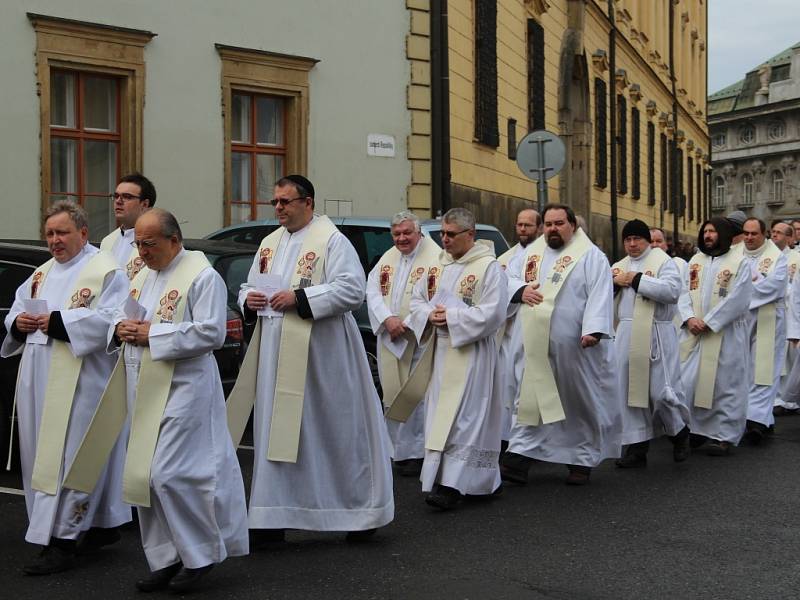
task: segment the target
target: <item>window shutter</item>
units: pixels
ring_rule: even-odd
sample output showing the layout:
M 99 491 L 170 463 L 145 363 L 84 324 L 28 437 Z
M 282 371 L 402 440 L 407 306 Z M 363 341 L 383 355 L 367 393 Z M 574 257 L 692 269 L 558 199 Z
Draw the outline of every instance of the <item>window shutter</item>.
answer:
M 607 172 L 608 168 L 607 155 L 607 99 L 606 82 L 602 79 L 596 77 L 594 86 L 595 96 L 595 183 L 601 188 L 607 188 Z
M 535 19 L 528 19 L 528 110 L 529 120 L 528 125 L 529 131 L 541 130 L 546 128 L 545 123 L 545 62 L 544 29 Z
M 499 146 L 498 108 L 497 91 L 497 37 L 496 33 L 497 13 L 497 0 L 476 0 L 475 11 L 475 137 L 478 142 L 495 148 Z

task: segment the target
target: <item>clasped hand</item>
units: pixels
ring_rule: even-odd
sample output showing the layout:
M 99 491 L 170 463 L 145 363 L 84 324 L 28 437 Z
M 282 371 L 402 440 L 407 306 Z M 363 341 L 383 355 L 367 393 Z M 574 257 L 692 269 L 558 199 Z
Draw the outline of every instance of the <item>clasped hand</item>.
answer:
M 524 303 L 530 306 L 540 305 L 543 300 L 543 295 L 538 291 L 539 285 L 538 283 L 529 283 L 524 289 L 521 298 Z
M 122 320 L 117 325 L 115 329 L 116 336 L 123 342 L 138 346 L 149 346 L 149 338 L 150 322 L 137 320 Z
M 34 315 L 22 312 L 18 315 L 15 321 L 16 328 L 23 333 L 31 333 L 40 330 L 46 334 L 48 331 L 50 314 Z
M 447 325 L 446 314 L 446 308 L 444 305 L 438 304 L 432 312 L 429 315 L 428 319 L 431 324 L 437 327 L 443 327 Z
M 630 287 L 634 279 L 637 274 L 636 272 L 629 271 L 627 272 L 622 272 L 613 277 L 613 283 L 620 287 Z
M 246 298 L 245 302 L 248 308 L 257 312 L 264 309 L 268 304 L 273 310 L 283 312 L 296 305 L 296 297 L 294 292 L 289 289 L 274 293 L 268 300 L 264 293 L 256 291 L 249 291 Z
M 700 319 L 692 317 L 687 320 L 686 324 L 688 329 L 692 334 L 696 336 L 701 334 L 710 330 L 708 326 Z

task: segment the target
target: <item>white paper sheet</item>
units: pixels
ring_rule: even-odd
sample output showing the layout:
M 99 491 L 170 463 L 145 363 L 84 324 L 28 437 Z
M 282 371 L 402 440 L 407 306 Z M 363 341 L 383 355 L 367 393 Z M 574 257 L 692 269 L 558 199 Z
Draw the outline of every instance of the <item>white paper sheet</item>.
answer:
M 398 359 L 400 359 L 405 351 L 408 344 L 408 340 L 402 336 L 392 340 L 389 334 L 385 333 L 382 337 L 383 346 Z
M 268 302 L 273 294 L 281 291 L 281 277 L 276 274 L 266 273 L 256 274 L 254 281 L 251 284 L 253 290 L 260 292 L 266 295 Z M 282 317 L 283 313 L 273 310 L 268 304 L 262 309 L 257 312 L 258 316 L 264 316 L 273 317 L 277 316 Z
M 147 313 L 147 309 L 131 296 L 127 296 L 123 307 L 123 311 L 128 319 L 133 320 L 144 320 Z
M 23 299 L 23 308 L 24 312 L 35 316 L 49 314 L 47 299 L 35 298 L 33 299 Z M 37 331 L 27 334 L 26 343 L 44 345 L 48 343 L 48 336 L 40 330 L 35 330 Z
M 464 302 L 449 289 L 439 289 L 429 303 L 434 306 L 443 305 L 446 309 L 457 308 L 466 308 L 467 306 Z

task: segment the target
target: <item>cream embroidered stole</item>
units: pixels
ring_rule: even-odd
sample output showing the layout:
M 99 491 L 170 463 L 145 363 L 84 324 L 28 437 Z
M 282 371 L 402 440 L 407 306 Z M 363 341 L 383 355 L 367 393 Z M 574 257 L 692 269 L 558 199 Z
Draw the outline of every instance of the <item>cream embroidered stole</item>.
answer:
M 458 348 L 449 347 L 445 355 L 440 388 L 432 425 L 426 439 L 425 446 L 426 450 L 443 451 L 462 401 L 469 368 L 474 352 L 474 343 Z M 487 267 L 495 261 L 492 250 L 486 248 L 484 252 L 454 261 L 445 252 L 441 252 L 439 265 L 430 269 L 427 283 L 428 299 L 432 299 L 437 290 L 440 277 L 444 266 L 452 262 L 458 263 L 467 258 L 466 264 L 458 280 L 457 289 L 453 290 L 468 307 L 480 304 Z M 398 395 L 386 413 L 387 418 L 403 422 L 407 420 L 424 397 L 431 379 L 436 347 L 436 337 L 431 327 L 427 336 L 428 341 L 423 354 Z
M 314 320 L 305 320 L 292 311 L 286 311 L 283 317 L 270 428 L 267 460 L 293 463 L 297 461 L 311 334 Z M 239 444 L 256 399 L 262 320 L 260 316 L 256 326 L 235 385 L 227 400 L 228 425 L 235 447 Z M 296 260 L 297 267 L 291 278 L 290 288 L 294 290 L 320 284 L 324 273 L 328 242 L 337 229 L 327 216 L 316 216 L 310 225 Z M 263 240 L 258 252 L 260 273 L 271 272 L 275 255 L 281 240 L 287 230 L 282 226 Z
M 628 394 L 627 403 L 629 407 L 644 408 L 649 408 L 650 370 L 650 361 L 652 332 L 656 302 L 636 292 L 635 296 L 628 352 Z M 651 248 L 641 267 L 641 272 L 646 276 L 657 277 L 661 267 L 671 258 L 659 248 Z M 630 271 L 631 258 L 627 257 L 612 266 L 612 275 L 615 276 L 621 273 Z M 615 307 L 615 317 L 618 313 L 619 299 Z
M 123 500 L 129 504 L 150 507 L 150 472 L 163 416 L 169 397 L 175 365 L 173 360 L 153 361 L 149 350 L 146 346 L 142 354 L 123 477 Z M 123 347 L 111 377 L 66 478 L 63 486 L 88 493 L 93 491 L 127 417 L 126 376 Z M 164 293 L 152 318 L 152 324 L 181 322 L 186 307 L 188 291 L 198 275 L 210 265 L 204 254 L 198 251 L 186 251 L 167 282 Z M 131 295 L 138 299 L 148 272 L 145 268 L 131 282 Z
M 519 243 L 517 244 L 497 258 L 498 263 L 500 264 L 504 271 L 507 269 L 509 263 L 518 250 Z M 516 316 L 516 314 L 504 321 L 497 333 L 496 339 L 498 346 L 502 341 L 508 328 Z
M 408 377 L 415 349 L 417 345 L 413 332 L 407 331 L 404 336 L 407 341 L 405 351 L 399 360 L 385 348 L 379 352 L 381 364 L 381 383 L 384 405 L 390 407 Z M 423 236 L 419 242 L 419 249 L 413 261 L 406 283 L 397 316 L 403 321 L 409 313 L 409 305 L 414 285 L 427 273 L 431 266 L 438 265 L 441 248 L 430 238 Z M 395 280 L 395 274 L 402 255 L 396 247 L 392 247 L 383 256 L 378 264 L 379 288 L 385 304 L 390 308 Z
M 83 357 L 75 357 L 66 342 L 51 338 L 52 348 L 43 411 L 39 427 L 36 453 L 31 482 L 33 489 L 52 495 L 58 492 L 66 438 L 72 407 L 83 362 Z M 75 293 L 69 294 L 63 310 L 81 308 L 94 309 L 101 294 L 106 276 L 119 267 L 111 256 L 101 252 L 89 258 L 81 270 L 73 287 Z M 32 282 L 31 297 L 36 297 L 56 259 L 52 259 L 35 271 Z
M 681 362 L 685 362 L 695 347 L 699 345 L 700 359 L 700 368 L 694 398 L 694 406 L 708 409 L 712 407 L 719 355 L 724 332 L 707 331 L 699 336 L 691 335 L 681 343 Z M 729 287 L 735 279 L 744 257 L 741 249 L 733 248 L 722 259 L 713 288 L 709 311 L 728 295 Z M 699 319 L 704 315 L 702 305 L 702 279 L 712 266 L 712 258 L 698 251 L 688 264 L 689 282 L 689 295 L 694 313 Z
M 133 280 L 136 276 L 145 266 L 144 260 L 139 255 L 138 250 L 134 249 L 130 256 L 125 268 L 125 272 L 129 280 Z M 100 250 L 113 255 L 113 250 L 117 235 L 121 235 L 119 229 L 115 229 L 101 240 Z
M 757 316 L 754 383 L 758 385 L 772 386 L 774 380 L 773 374 L 775 362 L 775 342 L 777 326 L 776 302 L 772 302 L 758 307 Z M 765 240 L 763 252 L 759 256 L 757 270 L 764 276 L 768 276 L 773 273 L 781 253 L 780 249 L 770 240 Z
M 538 237 L 529 247 L 524 265 L 524 281 L 529 282 L 540 282 L 539 292 L 545 297 L 539 305 L 531 307 L 524 303 L 520 306 L 525 354 L 525 368 L 521 388 L 525 393 L 520 394 L 517 421 L 526 425 L 537 426 L 543 423 L 553 423 L 566 419 L 549 357 L 549 343 L 552 315 L 559 294 L 564 287 L 564 283 L 580 260 L 592 247 L 592 243 L 579 227 L 567 246 L 562 249 L 543 282 L 539 272 L 544 254 L 546 242 L 544 236 Z

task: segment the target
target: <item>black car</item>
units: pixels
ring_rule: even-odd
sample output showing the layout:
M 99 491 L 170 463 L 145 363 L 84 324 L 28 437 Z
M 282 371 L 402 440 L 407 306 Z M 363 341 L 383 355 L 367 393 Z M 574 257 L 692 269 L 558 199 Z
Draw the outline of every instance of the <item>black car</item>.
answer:
M 246 345 L 244 323 L 237 301 L 239 287 L 246 278 L 253 256 L 252 248 L 229 243 L 186 239 L 183 244 L 186 249 L 203 251 L 211 264 L 222 277 L 228 290 L 227 334 L 223 346 L 214 352 L 226 396 L 235 383 Z M 25 240 L 18 243 L 6 241 L 0 243 L 0 322 L 0 340 L 5 338 L 6 332 L 4 321 L 13 303 L 16 290 L 33 272 L 40 265 L 47 261 L 51 256 L 42 240 Z M 0 360 L 0 459 L 6 463 L 12 420 L 11 415 L 20 356 Z M 16 450 L 13 456 L 18 457 Z

